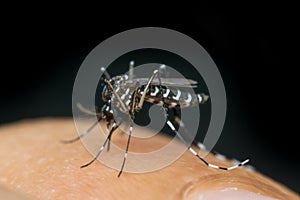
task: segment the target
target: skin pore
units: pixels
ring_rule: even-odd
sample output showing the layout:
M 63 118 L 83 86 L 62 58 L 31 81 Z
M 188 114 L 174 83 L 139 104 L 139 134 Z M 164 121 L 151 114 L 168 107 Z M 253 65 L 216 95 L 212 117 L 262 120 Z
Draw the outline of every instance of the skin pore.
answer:
M 72 119 L 56 119 L 46 118 L 33 120 L 25 120 L 0 126 L 0 156 L 1 160 L 0 171 L 0 199 L 21 199 L 20 194 L 27 197 L 23 199 L 151 199 L 196 199 L 203 194 L 218 193 L 244 192 L 248 191 L 258 195 L 276 199 L 299 199 L 298 195 L 284 186 L 257 172 L 244 167 L 229 171 L 225 171 L 209 168 L 198 160 L 188 151 L 175 162 L 163 169 L 148 173 L 136 174 L 124 172 L 121 177 L 117 178 L 118 171 L 112 169 L 97 161 L 86 168 L 79 168 L 94 157 L 85 149 L 81 142 L 76 142 L 68 145 L 58 142 L 63 139 L 70 139 L 78 136 Z M 155 142 L 143 143 L 132 141 L 130 150 L 135 151 L 146 148 L 160 147 L 168 138 L 160 135 L 154 138 Z M 229 166 L 233 164 L 231 161 L 221 160 L 210 154 L 205 159 L 213 164 L 224 166 Z M 113 142 L 118 143 L 121 134 L 116 133 L 113 137 Z

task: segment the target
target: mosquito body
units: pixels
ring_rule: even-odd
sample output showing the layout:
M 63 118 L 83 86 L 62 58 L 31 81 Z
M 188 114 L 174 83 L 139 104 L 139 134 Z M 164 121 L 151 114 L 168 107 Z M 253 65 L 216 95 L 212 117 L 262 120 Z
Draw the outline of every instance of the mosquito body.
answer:
M 186 87 L 196 87 L 189 84 L 195 84 L 196 82 L 191 80 L 178 82 L 181 80 L 179 79 L 161 79 L 161 86 L 155 79 L 148 87 L 141 78 L 140 82 L 136 81 L 129 81 L 129 77 L 126 75 L 121 76 L 113 77 L 110 81 L 110 83 L 120 98 L 124 105 L 128 109 L 121 108 L 120 110 L 125 113 L 127 109 L 129 111 L 132 104 L 132 94 L 136 91 L 136 100 L 139 101 L 145 92 L 144 101 L 161 106 L 165 105 L 168 108 L 174 108 L 178 109 L 193 106 L 200 104 L 204 104 L 208 100 L 208 96 L 204 94 L 196 94 L 184 91 L 179 88 Z M 102 100 L 107 103 L 110 104 L 112 100 L 117 97 L 112 96 L 110 90 L 108 86 L 104 86 L 102 93 Z M 122 106 L 119 100 L 115 102 L 117 107 Z M 175 83 L 170 84 L 172 80 Z
M 185 88 L 195 88 L 197 83 L 196 81 L 184 79 L 172 78 L 160 78 L 160 69 L 165 69 L 165 65 L 161 65 L 159 69 L 154 71 L 150 78 L 143 78 L 133 79 L 133 75 L 132 71 L 133 67 L 133 62 L 130 62 L 130 66 L 129 75 L 126 74 L 117 76 L 111 78 L 109 74 L 102 68 L 105 76 L 104 81 L 105 85 L 102 91 L 102 99 L 104 103 L 100 113 L 97 113 L 98 120 L 86 131 L 73 140 L 63 141 L 66 143 L 70 143 L 78 140 L 87 134 L 97 125 L 99 121 L 104 120 L 107 122 L 107 129 L 109 133 L 105 141 L 92 161 L 80 167 L 87 167 L 96 160 L 107 145 L 107 149 L 109 150 L 110 143 L 113 132 L 118 129 L 122 122 L 122 120 L 116 120 L 116 115 L 113 108 L 118 108 L 118 110 L 130 116 L 130 126 L 128 138 L 123 160 L 118 176 L 119 177 L 123 170 L 127 156 L 134 123 L 135 114 L 140 111 L 143 107 L 144 102 L 155 104 L 162 107 L 166 118 L 166 122 L 169 127 L 187 147 L 191 153 L 209 167 L 225 170 L 230 170 L 246 164 L 249 160 L 248 159 L 236 165 L 227 168 L 214 165 L 209 163 L 199 156 L 193 148 L 188 144 L 185 141 L 169 118 L 168 110 L 173 110 L 174 114 L 174 122 L 184 129 L 184 125 L 176 111 L 177 110 L 182 108 L 204 104 L 209 98 L 209 96 L 205 94 L 194 94 L 180 89 Z M 84 112 L 90 114 L 90 112 L 79 104 L 78 108 Z

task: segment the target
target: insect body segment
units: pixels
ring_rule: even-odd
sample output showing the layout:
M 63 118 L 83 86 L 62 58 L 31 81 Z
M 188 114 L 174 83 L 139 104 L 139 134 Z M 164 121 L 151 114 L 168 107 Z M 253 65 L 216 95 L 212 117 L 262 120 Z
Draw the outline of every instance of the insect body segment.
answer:
M 145 101 L 162 106 L 163 104 L 163 99 L 164 97 L 164 102 L 168 108 L 178 108 L 176 109 L 183 108 L 193 106 L 200 104 L 204 104 L 208 99 L 209 98 L 207 95 L 203 94 L 192 94 L 188 92 L 182 91 L 179 89 L 172 89 L 168 87 L 164 86 L 162 86 L 162 96 L 159 92 L 161 88 L 157 85 L 151 85 L 151 86 L 146 92 L 146 94 Z M 145 86 L 141 86 L 137 91 L 137 95 L 139 98 L 142 96 Z
M 104 103 L 100 113 L 95 113 L 99 119 L 86 131 L 73 140 L 63 141 L 66 143 L 70 143 L 79 140 L 92 130 L 100 120 L 106 120 L 107 126 L 108 136 L 96 155 L 92 161 L 80 167 L 87 167 L 96 160 L 107 145 L 107 149 L 109 150 L 111 138 L 113 134 L 123 122 L 122 120 L 117 120 L 117 115 L 112 108 L 116 108 L 123 113 L 130 115 L 130 129 L 126 146 L 123 160 L 118 177 L 120 176 L 123 170 L 127 156 L 134 122 L 135 113 L 140 111 L 143 107 L 144 102 L 155 104 L 162 107 L 166 118 L 166 122 L 169 127 L 187 147 L 187 149 L 201 161 L 209 167 L 225 170 L 230 170 L 246 164 L 250 160 L 246 160 L 238 164 L 231 167 L 221 167 L 208 163 L 204 158 L 200 157 L 192 147 L 188 144 L 177 130 L 169 118 L 168 111 L 169 109 L 173 111 L 174 115 L 174 122 L 185 131 L 184 123 L 181 120 L 176 110 L 187 107 L 203 104 L 208 101 L 209 96 L 203 93 L 197 94 L 182 90 L 182 88 L 195 88 L 197 82 L 192 80 L 173 78 L 160 78 L 160 70 L 154 70 L 150 78 L 133 78 L 133 60 L 130 65 L 129 76 L 128 74 L 116 76 L 111 78 L 107 71 L 103 71 L 106 79 L 104 79 L 105 85 L 102 91 L 102 99 Z M 82 111 L 88 114 L 93 113 L 84 108 L 79 104 L 78 108 Z M 159 68 L 165 70 L 165 65 L 163 65 Z M 101 68 L 102 72 L 105 68 Z
M 167 84 L 163 85 L 164 83 L 162 78 L 162 85 L 157 84 L 159 83 L 155 79 L 153 84 L 151 81 L 148 87 L 146 84 L 144 84 L 137 88 L 136 95 L 138 100 L 143 99 L 147 102 L 155 104 L 161 106 L 163 105 L 163 98 L 165 103 L 168 108 L 178 108 L 176 109 L 183 108 L 193 106 L 200 104 L 204 104 L 209 98 L 209 96 L 204 94 L 205 93 L 199 94 L 191 94 L 190 92 L 182 91 L 180 88 L 180 82 L 179 85 L 179 89 L 174 83 L 170 85 L 171 79 L 167 79 Z M 133 81 L 126 81 L 130 78 L 126 75 L 120 76 L 114 77 L 110 80 L 110 84 L 114 86 L 114 89 L 120 98 L 120 102 L 119 100 L 116 104 L 117 108 L 123 103 L 128 108 L 120 110 L 124 112 L 130 109 L 131 101 L 131 97 L 134 91 L 134 87 L 132 85 Z M 104 87 L 102 94 L 102 99 L 107 102 L 111 98 L 119 98 L 117 97 L 109 96 L 108 87 Z M 184 82 L 185 83 L 181 85 L 185 87 L 191 82 Z M 138 111 L 142 108 L 137 107 L 136 111 Z M 177 82 L 177 79 L 173 80 Z M 136 81 L 134 83 L 140 83 Z M 195 83 L 193 80 L 191 83 Z M 145 90 L 145 95 L 143 94 Z

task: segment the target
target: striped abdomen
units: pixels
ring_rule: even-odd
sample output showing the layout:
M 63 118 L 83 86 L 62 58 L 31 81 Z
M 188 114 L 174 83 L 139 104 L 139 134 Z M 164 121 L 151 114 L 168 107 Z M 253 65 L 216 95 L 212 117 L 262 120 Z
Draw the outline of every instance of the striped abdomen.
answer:
M 169 108 L 182 108 L 196 105 L 205 103 L 208 99 L 208 96 L 204 94 L 199 94 L 191 93 L 186 91 L 182 91 L 179 89 L 171 89 L 165 86 L 161 86 L 162 90 L 162 91 L 159 90 L 160 86 L 158 85 L 151 85 L 147 91 L 146 93 L 145 100 L 147 102 L 163 106 L 163 102 L 162 99 L 164 99 L 165 105 Z M 141 86 L 137 91 L 137 97 L 140 98 L 143 94 L 143 93 L 145 86 Z

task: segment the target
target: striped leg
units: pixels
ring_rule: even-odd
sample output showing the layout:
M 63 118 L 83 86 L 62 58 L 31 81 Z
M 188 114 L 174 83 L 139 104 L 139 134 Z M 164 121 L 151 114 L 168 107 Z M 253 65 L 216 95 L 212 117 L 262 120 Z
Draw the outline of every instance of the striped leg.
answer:
M 165 98 L 163 92 L 162 84 L 160 74 L 159 72 L 157 75 L 159 83 L 159 89 L 162 100 L 163 105 L 162 106 L 163 111 L 165 115 L 165 119 L 168 119 L 168 109 L 165 102 Z M 165 68 L 165 65 L 161 65 L 160 69 L 161 68 Z
M 83 106 L 79 103 L 76 104 L 76 105 L 80 111 L 86 114 L 94 116 L 96 115 L 97 117 L 97 121 L 93 122 L 95 123 L 91 125 L 90 128 L 88 128 L 85 132 L 81 134 L 77 137 L 73 139 L 69 140 L 63 140 L 60 142 L 65 143 L 72 143 L 77 141 L 86 135 L 91 131 L 92 131 L 95 126 L 102 120 L 101 114 L 99 113 L 98 113 L 91 111 Z
M 185 125 L 182 121 L 180 117 L 176 108 L 172 108 L 173 113 L 174 117 L 174 121 L 176 125 L 177 124 L 180 128 L 182 130 L 182 134 L 184 134 L 186 139 L 187 137 L 189 141 L 193 140 L 195 138 L 190 138 L 193 137 L 190 133 L 185 126 Z
M 209 163 L 196 152 L 192 147 L 188 145 L 184 139 L 178 132 L 175 128 L 173 124 L 168 120 L 167 123 L 168 125 L 171 129 L 178 137 L 188 148 L 189 151 L 201 161 L 209 167 L 224 170 L 231 170 L 239 167 L 244 165 L 249 162 L 249 159 L 247 159 L 244 161 L 236 165 L 234 165 L 230 167 L 223 167 L 215 165 Z
M 118 176 L 119 178 L 122 173 L 125 165 L 126 159 L 128 155 L 128 151 L 131 137 L 132 133 L 133 125 L 133 119 L 131 119 L 130 130 L 128 138 L 125 152 L 123 160 L 120 171 L 119 172 Z
M 154 70 L 152 75 L 149 79 L 145 87 L 139 102 L 135 109 L 137 112 L 141 109 L 142 109 L 143 104 L 145 100 L 146 94 L 146 93 L 154 78 L 158 75 L 159 71 L 158 70 Z
M 129 111 L 130 119 L 131 117 L 130 126 L 129 134 L 126 147 L 124 156 L 120 171 L 119 172 L 118 176 L 119 178 L 122 173 L 125 165 L 126 159 L 128 155 L 128 151 L 131 138 L 132 133 L 135 114 L 136 100 L 137 91 L 136 91 L 138 87 L 139 83 L 137 81 L 136 85 L 135 90 L 132 95 L 131 99 L 132 101 L 131 106 Z
M 110 140 L 108 139 L 112 137 L 111 136 L 115 130 L 119 127 L 120 124 L 118 124 L 114 123 L 111 130 L 110 131 L 110 132 L 108 136 L 100 149 L 97 154 L 94 158 L 93 160 L 92 160 L 88 163 L 80 167 L 83 168 L 89 166 L 91 164 L 98 158 L 105 147 L 107 142 Z
M 141 96 L 139 101 L 136 107 L 135 106 L 135 111 L 137 111 L 137 112 L 142 109 L 143 103 L 144 103 L 147 91 L 151 84 L 154 78 L 157 77 L 159 82 L 159 92 L 160 92 L 163 104 L 163 108 L 166 114 L 167 109 L 166 107 L 164 97 L 165 99 L 163 92 L 161 81 L 159 70 L 154 70 L 152 75 L 149 79 L 145 87 L 143 93 L 142 91 L 142 96 Z M 165 65 L 160 65 L 163 66 Z
M 102 118 L 98 117 L 100 118 L 96 119 L 98 120 L 93 123 L 95 124 L 92 124 L 90 128 L 89 128 L 84 132 L 77 137 L 73 139 L 69 140 L 62 140 L 61 142 L 66 144 L 68 143 L 72 143 L 79 140 L 80 139 L 86 135 L 91 131 L 93 130 L 93 129 L 99 122 Z
M 107 140 L 108 138 L 107 151 L 111 150 L 110 149 L 110 144 L 112 135 L 108 135 Z M 109 131 L 110 129 L 111 122 L 109 120 L 106 125 L 106 128 L 107 132 L 111 132 Z

